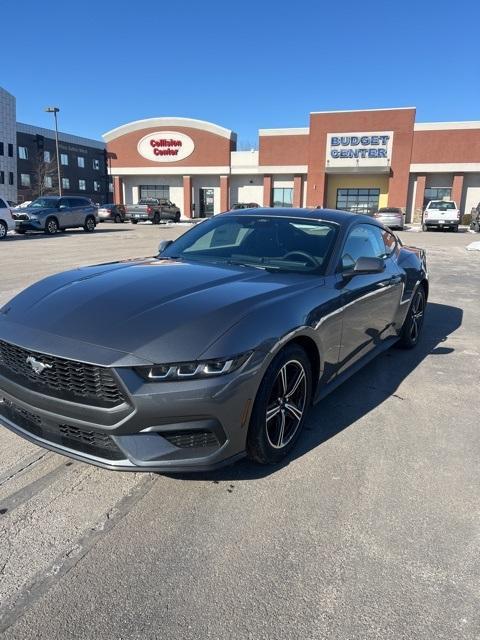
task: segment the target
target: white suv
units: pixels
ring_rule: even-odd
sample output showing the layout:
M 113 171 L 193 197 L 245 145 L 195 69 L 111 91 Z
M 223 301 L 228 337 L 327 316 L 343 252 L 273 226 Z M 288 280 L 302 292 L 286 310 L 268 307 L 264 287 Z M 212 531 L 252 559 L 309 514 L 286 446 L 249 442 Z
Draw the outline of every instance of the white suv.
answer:
M 9 207 L 7 202 L 4 198 L 0 197 L 0 240 L 4 240 L 7 236 L 8 231 L 15 229 L 15 224 Z
M 429 229 L 434 227 L 439 228 L 450 228 L 457 233 L 460 220 L 460 212 L 455 202 L 450 200 L 433 200 L 428 203 L 423 216 L 423 222 L 422 227 L 423 231 L 428 231 Z

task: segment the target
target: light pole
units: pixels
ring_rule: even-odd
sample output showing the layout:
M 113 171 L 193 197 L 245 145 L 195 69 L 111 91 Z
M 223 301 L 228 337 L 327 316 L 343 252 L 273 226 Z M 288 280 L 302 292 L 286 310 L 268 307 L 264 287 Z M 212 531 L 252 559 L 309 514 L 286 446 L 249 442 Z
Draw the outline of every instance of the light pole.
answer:
M 59 192 L 59 196 L 62 196 L 61 173 L 60 165 L 59 146 L 58 136 L 57 113 L 61 110 L 57 107 L 48 107 L 44 109 L 46 112 L 54 114 L 55 126 L 56 155 L 57 159 L 58 188 Z

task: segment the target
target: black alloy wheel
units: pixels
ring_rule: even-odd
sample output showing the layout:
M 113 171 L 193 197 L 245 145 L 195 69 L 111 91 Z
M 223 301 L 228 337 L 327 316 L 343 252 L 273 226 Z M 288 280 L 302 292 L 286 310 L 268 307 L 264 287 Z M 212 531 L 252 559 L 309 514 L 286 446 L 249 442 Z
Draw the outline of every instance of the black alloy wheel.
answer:
M 426 302 L 425 290 L 423 286 L 419 286 L 414 295 L 402 329 L 399 342 L 399 346 L 408 349 L 415 347 L 419 340 L 425 316 Z
M 96 225 L 95 220 L 92 216 L 88 216 L 85 221 L 84 227 L 84 231 L 88 233 L 90 233 L 94 231 Z
M 271 363 L 260 386 L 253 408 L 247 440 L 247 452 L 250 458 L 261 463 L 275 463 L 283 459 L 294 445 L 301 432 L 310 403 L 311 391 L 311 366 L 307 354 L 300 346 L 294 344 L 285 348 Z

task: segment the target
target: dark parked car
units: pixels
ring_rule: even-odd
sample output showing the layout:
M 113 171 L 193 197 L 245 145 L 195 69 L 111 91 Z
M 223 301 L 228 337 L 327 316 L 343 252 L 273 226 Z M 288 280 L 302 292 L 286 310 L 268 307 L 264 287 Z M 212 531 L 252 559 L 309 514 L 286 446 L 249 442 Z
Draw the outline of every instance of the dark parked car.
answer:
M 231 210 L 249 209 L 254 208 L 259 208 L 259 204 L 251 202 L 253 203 L 238 203 L 234 204 L 231 206 Z
M 164 240 L 157 257 L 87 267 L 49 277 L 24 290 L 0 310 L 0 422 L 12 431 L 44 447 L 93 464 L 119 470 L 172 471 L 211 469 L 246 455 L 261 463 L 278 462 L 289 452 L 300 435 L 309 408 L 383 350 L 396 343 L 409 349 L 418 343 L 429 289 L 424 250 L 402 246 L 394 234 L 373 219 L 334 210 L 263 209 L 219 215 L 199 224 L 172 243 Z
M 13 210 L 12 214 L 15 220 L 16 233 L 24 234 L 28 231 L 41 231 L 52 236 L 60 230 L 81 227 L 87 232 L 93 232 L 98 221 L 98 209 L 89 198 L 73 196 L 64 197 L 54 196 L 48 196 L 38 198 L 30 203 L 28 207 L 20 209 Z
M 116 223 L 120 223 L 125 222 L 126 216 L 126 212 L 124 204 L 111 204 L 104 204 L 99 206 L 98 213 L 99 221 L 112 221 Z
M 126 206 L 126 216 L 134 225 L 140 221 L 150 221 L 154 224 L 158 224 L 163 220 L 167 220 L 176 222 L 180 222 L 180 209 L 173 203 L 169 200 L 162 198 L 154 198 L 150 199 L 142 199 L 136 204 Z

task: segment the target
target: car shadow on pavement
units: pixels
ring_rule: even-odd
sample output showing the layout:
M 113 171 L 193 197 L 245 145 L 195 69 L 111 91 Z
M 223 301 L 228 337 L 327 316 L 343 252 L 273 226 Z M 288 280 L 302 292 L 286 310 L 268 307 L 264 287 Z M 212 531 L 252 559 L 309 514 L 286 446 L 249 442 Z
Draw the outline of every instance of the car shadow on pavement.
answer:
M 394 347 L 381 354 L 312 408 L 301 435 L 293 450 L 280 465 L 259 465 L 243 459 L 235 464 L 210 473 L 180 474 L 171 474 L 172 477 L 183 480 L 208 480 L 213 482 L 258 479 L 276 472 L 296 459 L 311 451 L 353 424 L 380 405 L 391 396 L 404 400 L 397 392 L 402 381 L 428 356 L 449 355 L 453 352 L 453 348 L 441 346 L 448 336 L 461 326 L 463 317 L 463 310 L 453 306 L 435 303 L 428 303 L 421 340 L 413 350 L 404 350 Z

